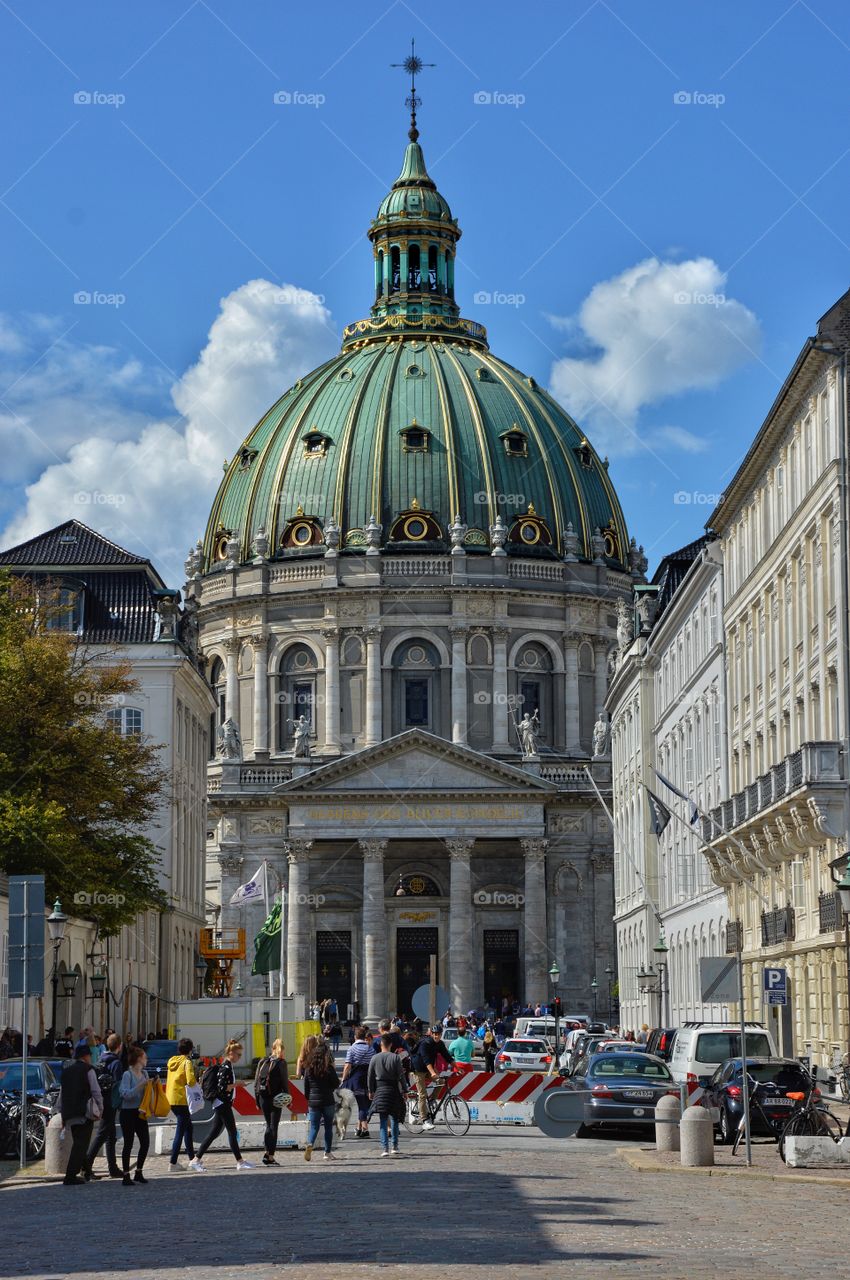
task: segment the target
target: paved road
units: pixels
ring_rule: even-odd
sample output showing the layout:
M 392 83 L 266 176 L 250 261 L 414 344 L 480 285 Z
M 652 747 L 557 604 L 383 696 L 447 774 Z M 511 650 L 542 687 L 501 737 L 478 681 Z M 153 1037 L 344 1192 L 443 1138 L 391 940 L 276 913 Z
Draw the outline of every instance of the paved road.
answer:
M 402 1139 L 405 1155 L 397 1161 L 378 1159 L 376 1141 L 345 1143 L 338 1163 L 305 1162 L 301 1154 L 281 1153 L 282 1169 L 236 1173 L 229 1155 L 211 1156 L 207 1175 L 166 1175 L 164 1159 L 150 1160 L 150 1185 L 129 1190 L 106 1180 L 80 1188 L 7 1182 L 0 1187 L 2 1275 L 33 1280 L 64 1274 L 77 1280 L 100 1280 L 116 1271 L 135 1280 L 182 1280 L 189 1268 L 203 1280 L 265 1280 L 289 1264 L 306 1277 L 327 1276 L 343 1265 L 347 1274 L 410 1273 L 410 1263 L 443 1268 L 461 1257 L 464 1273 L 534 1276 L 633 1277 L 649 1275 L 662 1280 L 723 1280 L 756 1275 L 762 1280 L 834 1278 L 847 1273 L 846 1192 L 839 1188 L 633 1172 L 614 1154 L 617 1141 L 553 1141 L 532 1130 L 477 1129 L 461 1140 L 439 1133 Z

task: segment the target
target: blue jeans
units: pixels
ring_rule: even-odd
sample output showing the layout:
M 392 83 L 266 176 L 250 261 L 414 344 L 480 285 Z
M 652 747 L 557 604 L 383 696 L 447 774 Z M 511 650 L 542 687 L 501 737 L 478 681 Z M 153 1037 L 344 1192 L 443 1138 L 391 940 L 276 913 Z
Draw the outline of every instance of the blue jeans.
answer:
M 382 1147 L 384 1151 L 388 1150 L 391 1142 L 392 1149 L 397 1151 L 399 1138 L 399 1121 L 393 1116 L 381 1113 L 379 1117 L 380 1139 Z M 390 1133 L 388 1136 L 388 1128 L 390 1128 Z
M 175 1104 L 171 1107 L 176 1119 L 175 1135 L 172 1146 L 170 1159 L 172 1164 L 177 1163 L 182 1143 L 185 1141 L 186 1153 L 190 1160 L 194 1158 L 193 1133 L 193 1127 L 188 1105 Z
M 333 1124 L 335 1112 L 335 1107 L 333 1103 L 322 1107 L 309 1106 L 308 1145 L 313 1146 L 322 1122 L 324 1126 L 324 1147 L 326 1155 L 331 1152 L 333 1131 Z

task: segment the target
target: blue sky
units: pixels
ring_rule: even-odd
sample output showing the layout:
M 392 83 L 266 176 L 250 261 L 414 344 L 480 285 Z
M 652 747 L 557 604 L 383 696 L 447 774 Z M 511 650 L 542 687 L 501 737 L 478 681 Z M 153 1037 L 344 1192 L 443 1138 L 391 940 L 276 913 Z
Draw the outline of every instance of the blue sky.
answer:
M 130 5 L 3 2 L 0 25 L 7 66 L 0 86 L 4 271 L 0 301 L 0 425 L 5 463 L 0 498 L 4 543 L 73 514 L 155 557 L 174 580 L 189 542 L 200 532 L 222 465 L 261 412 L 293 378 L 334 351 L 341 326 L 369 310 L 372 274 L 366 226 L 399 168 L 406 130 L 404 74 L 392 69 L 416 36 L 418 53 L 438 65 L 422 75 L 420 123 L 428 166 L 464 228 L 456 290 L 464 313 L 488 325 L 492 349 L 554 389 L 610 460 L 631 531 L 647 546 L 651 562 L 697 535 L 819 315 L 847 288 L 850 274 L 850 141 L 846 134 L 846 86 L 850 64 L 850 11 L 818 1 L 698 4 L 594 2 L 472 6 L 387 4 L 302 6 L 198 0 Z M 474 305 L 475 293 L 514 299 Z

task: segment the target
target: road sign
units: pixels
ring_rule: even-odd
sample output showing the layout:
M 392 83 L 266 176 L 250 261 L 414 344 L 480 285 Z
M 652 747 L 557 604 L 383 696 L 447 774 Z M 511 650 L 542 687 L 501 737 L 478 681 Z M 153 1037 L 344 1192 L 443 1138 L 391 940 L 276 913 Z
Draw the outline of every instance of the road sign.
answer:
M 9 926 L 8 945 L 9 967 L 8 996 L 15 997 L 40 994 L 44 986 L 44 970 L 45 930 L 44 921 L 45 881 L 43 876 L 9 876 Z
M 771 1006 L 784 1006 L 788 1003 L 787 980 L 787 970 L 783 968 L 775 968 L 765 967 L 763 973 L 764 990 L 767 1004 Z
M 415 991 L 412 998 L 412 1007 L 414 1015 L 427 1023 L 430 1019 L 430 984 L 424 984 Z M 438 985 L 435 991 L 435 1000 L 436 1020 L 440 1021 L 446 1009 L 451 1008 L 452 1000 L 450 993 Z
M 725 1003 L 738 1001 L 738 988 L 736 972 L 737 960 L 736 956 L 729 957 L 704 957 L 700 959 L 700 975 L 701 999 L 705 1002 Z

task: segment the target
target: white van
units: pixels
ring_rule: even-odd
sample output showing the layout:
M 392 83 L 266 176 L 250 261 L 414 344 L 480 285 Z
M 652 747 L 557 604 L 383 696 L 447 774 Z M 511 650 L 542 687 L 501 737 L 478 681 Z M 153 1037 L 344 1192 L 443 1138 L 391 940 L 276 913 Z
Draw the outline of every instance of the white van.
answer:
M 687 1084 L 690 1092 L 696 1088 L 700 1077 L 711 1076 L 723 1060 L 741 1056 L 741 1040 L 740 1027 L 728 1022 L 707 1023 L 687 1022 L 676 1031 L 672 1054 L 668 1064 L 676 1082 Z M 772 1034 L 760 1023 L 746 1023 L 746 1055 L 753 1057 L 778 1057 Z
M 546 1039 L 550 1046 L 554 1046 L 555 1030 L 555 1020 L 553 1016 L 539 1016 L 518 1017 L 514 1031 L 514 1037 L 529 1038 L 541 1038 Z M 562 1041 L 568 1022 L 562 1017 L 559 1021 L 559 1034 Z

